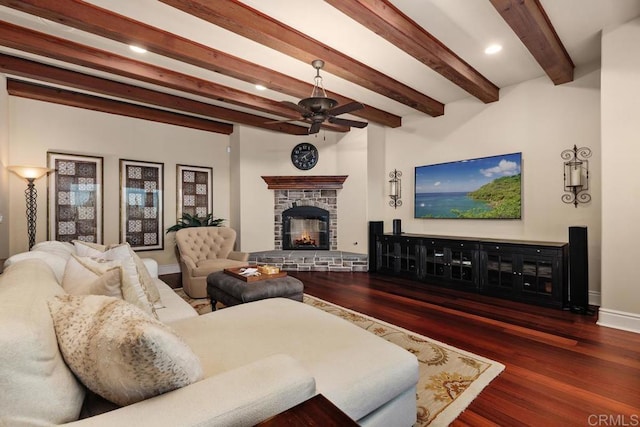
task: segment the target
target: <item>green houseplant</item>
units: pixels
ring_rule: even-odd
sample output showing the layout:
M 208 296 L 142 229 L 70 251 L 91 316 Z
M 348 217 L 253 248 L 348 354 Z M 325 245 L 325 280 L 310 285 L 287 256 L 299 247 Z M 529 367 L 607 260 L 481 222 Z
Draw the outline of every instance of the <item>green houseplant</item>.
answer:
M 220 227 L 225 220 L 221 218 L 214 218 L 212 213 L 207 214 L 205 217 L 200 217 L 186 213 L 183 214 L 176 224 L 168 228 L 166 232 L 167 234 L 171 232 L 179 230 L 183 228 L 194 227 Z

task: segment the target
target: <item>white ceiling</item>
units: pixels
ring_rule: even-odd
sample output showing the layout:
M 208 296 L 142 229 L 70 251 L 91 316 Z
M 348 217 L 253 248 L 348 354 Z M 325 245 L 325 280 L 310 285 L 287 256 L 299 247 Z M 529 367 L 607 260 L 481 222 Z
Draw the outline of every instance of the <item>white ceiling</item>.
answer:
M 500 88 L 545 75 L 542 69 L 488 0 L 391 0 L 393 4 Z M 470 95 L 423 64 L 321 0 L 241 0 L 246 4 L 379 71 L 445 104 Z M 310 65 L 194 17 L 155 0 L 88 0 L 93 4 L 299 79 L 313 84 L 314 69 Z M 563 44 L 577 67 L 598 63 L 600 59 L 600 33 L 603 28 L 616 26 L 640 15 L 640 0 L 540 0 Z M 0 17 L 5 21 L 133 58 L 252 93 L 257 92 L 251 84 L 151 53 L 135 54 L 123 44 L 0 6 Z M 400 116 L 423 114 L 404 105 L 323 71 L 325 88 L 337 93 Z M 2 52 L 72 69 L 82 68 L 0 47 Z M 483 53 L 485 46 L 498 42 L 505 48 L 493 57 Z M 288 96 L 268 90 L 258 94 L 272 99 L 298 101 Z M 146 84 L 135 84 L 172 93 L 176 92 Z M 216 102 L 183 93 L 187 97 L 215 104 Z M 116 81 L 133 82 L 119 76 L 107 76 Z M 107 74 L 84 69 L 90 74 L 102 76 Z M 243 109 L 226 105 L 229 109 Z

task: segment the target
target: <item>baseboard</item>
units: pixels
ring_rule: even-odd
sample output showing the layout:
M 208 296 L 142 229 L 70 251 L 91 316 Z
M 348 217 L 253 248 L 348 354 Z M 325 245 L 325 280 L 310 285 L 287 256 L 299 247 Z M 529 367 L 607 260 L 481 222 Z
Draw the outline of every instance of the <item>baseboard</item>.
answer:
M 158 268 L 158 274 L 161 275 L 172 274 L 181 272 L 180 267 L 180 265 L 176 263 L 177 264 L 173 264 L 159 265 Z
M 596 291 L 589 291 L 588 294 L 588 301 L 589 305 L 594 306 L 601 306 L 601 293 Z
M 636 333 L 640 333 L 640 314 L 624 312 L 615 310 L 600 308 L 598 318 L 597 325 L 619 329 Z

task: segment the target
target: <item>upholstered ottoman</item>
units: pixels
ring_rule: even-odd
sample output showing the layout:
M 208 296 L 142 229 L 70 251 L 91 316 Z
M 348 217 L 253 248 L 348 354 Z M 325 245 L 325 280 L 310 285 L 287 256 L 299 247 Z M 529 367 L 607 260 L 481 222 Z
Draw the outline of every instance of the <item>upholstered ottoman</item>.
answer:
M 298 301 L 303 301 L 303 293 L 304 287 L 301 281 L 291 276 L 287 276 L 250 282 L 246 282 L 221 271 L 212 273 L 207 276 L 207 291 L 211 300 L 212 310 L 215 310 L 216 303 L 218 301 L 227 306 L 231 306 L 253 301 L 271 298 L 283 297 Z

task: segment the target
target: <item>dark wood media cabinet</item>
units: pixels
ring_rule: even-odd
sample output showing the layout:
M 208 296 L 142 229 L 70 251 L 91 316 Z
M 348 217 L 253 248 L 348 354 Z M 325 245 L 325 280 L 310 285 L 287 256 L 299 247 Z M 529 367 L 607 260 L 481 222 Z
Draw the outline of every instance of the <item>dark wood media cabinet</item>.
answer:
M 461 289 L 502 298 L 556 308 L 568 308 L 568 243 L 469 238 L 432 235 L 379 233 L 375 231 L 376 227 L 371 226 L 370 236 L 369 271 L 400 276 L 427 283 Z

